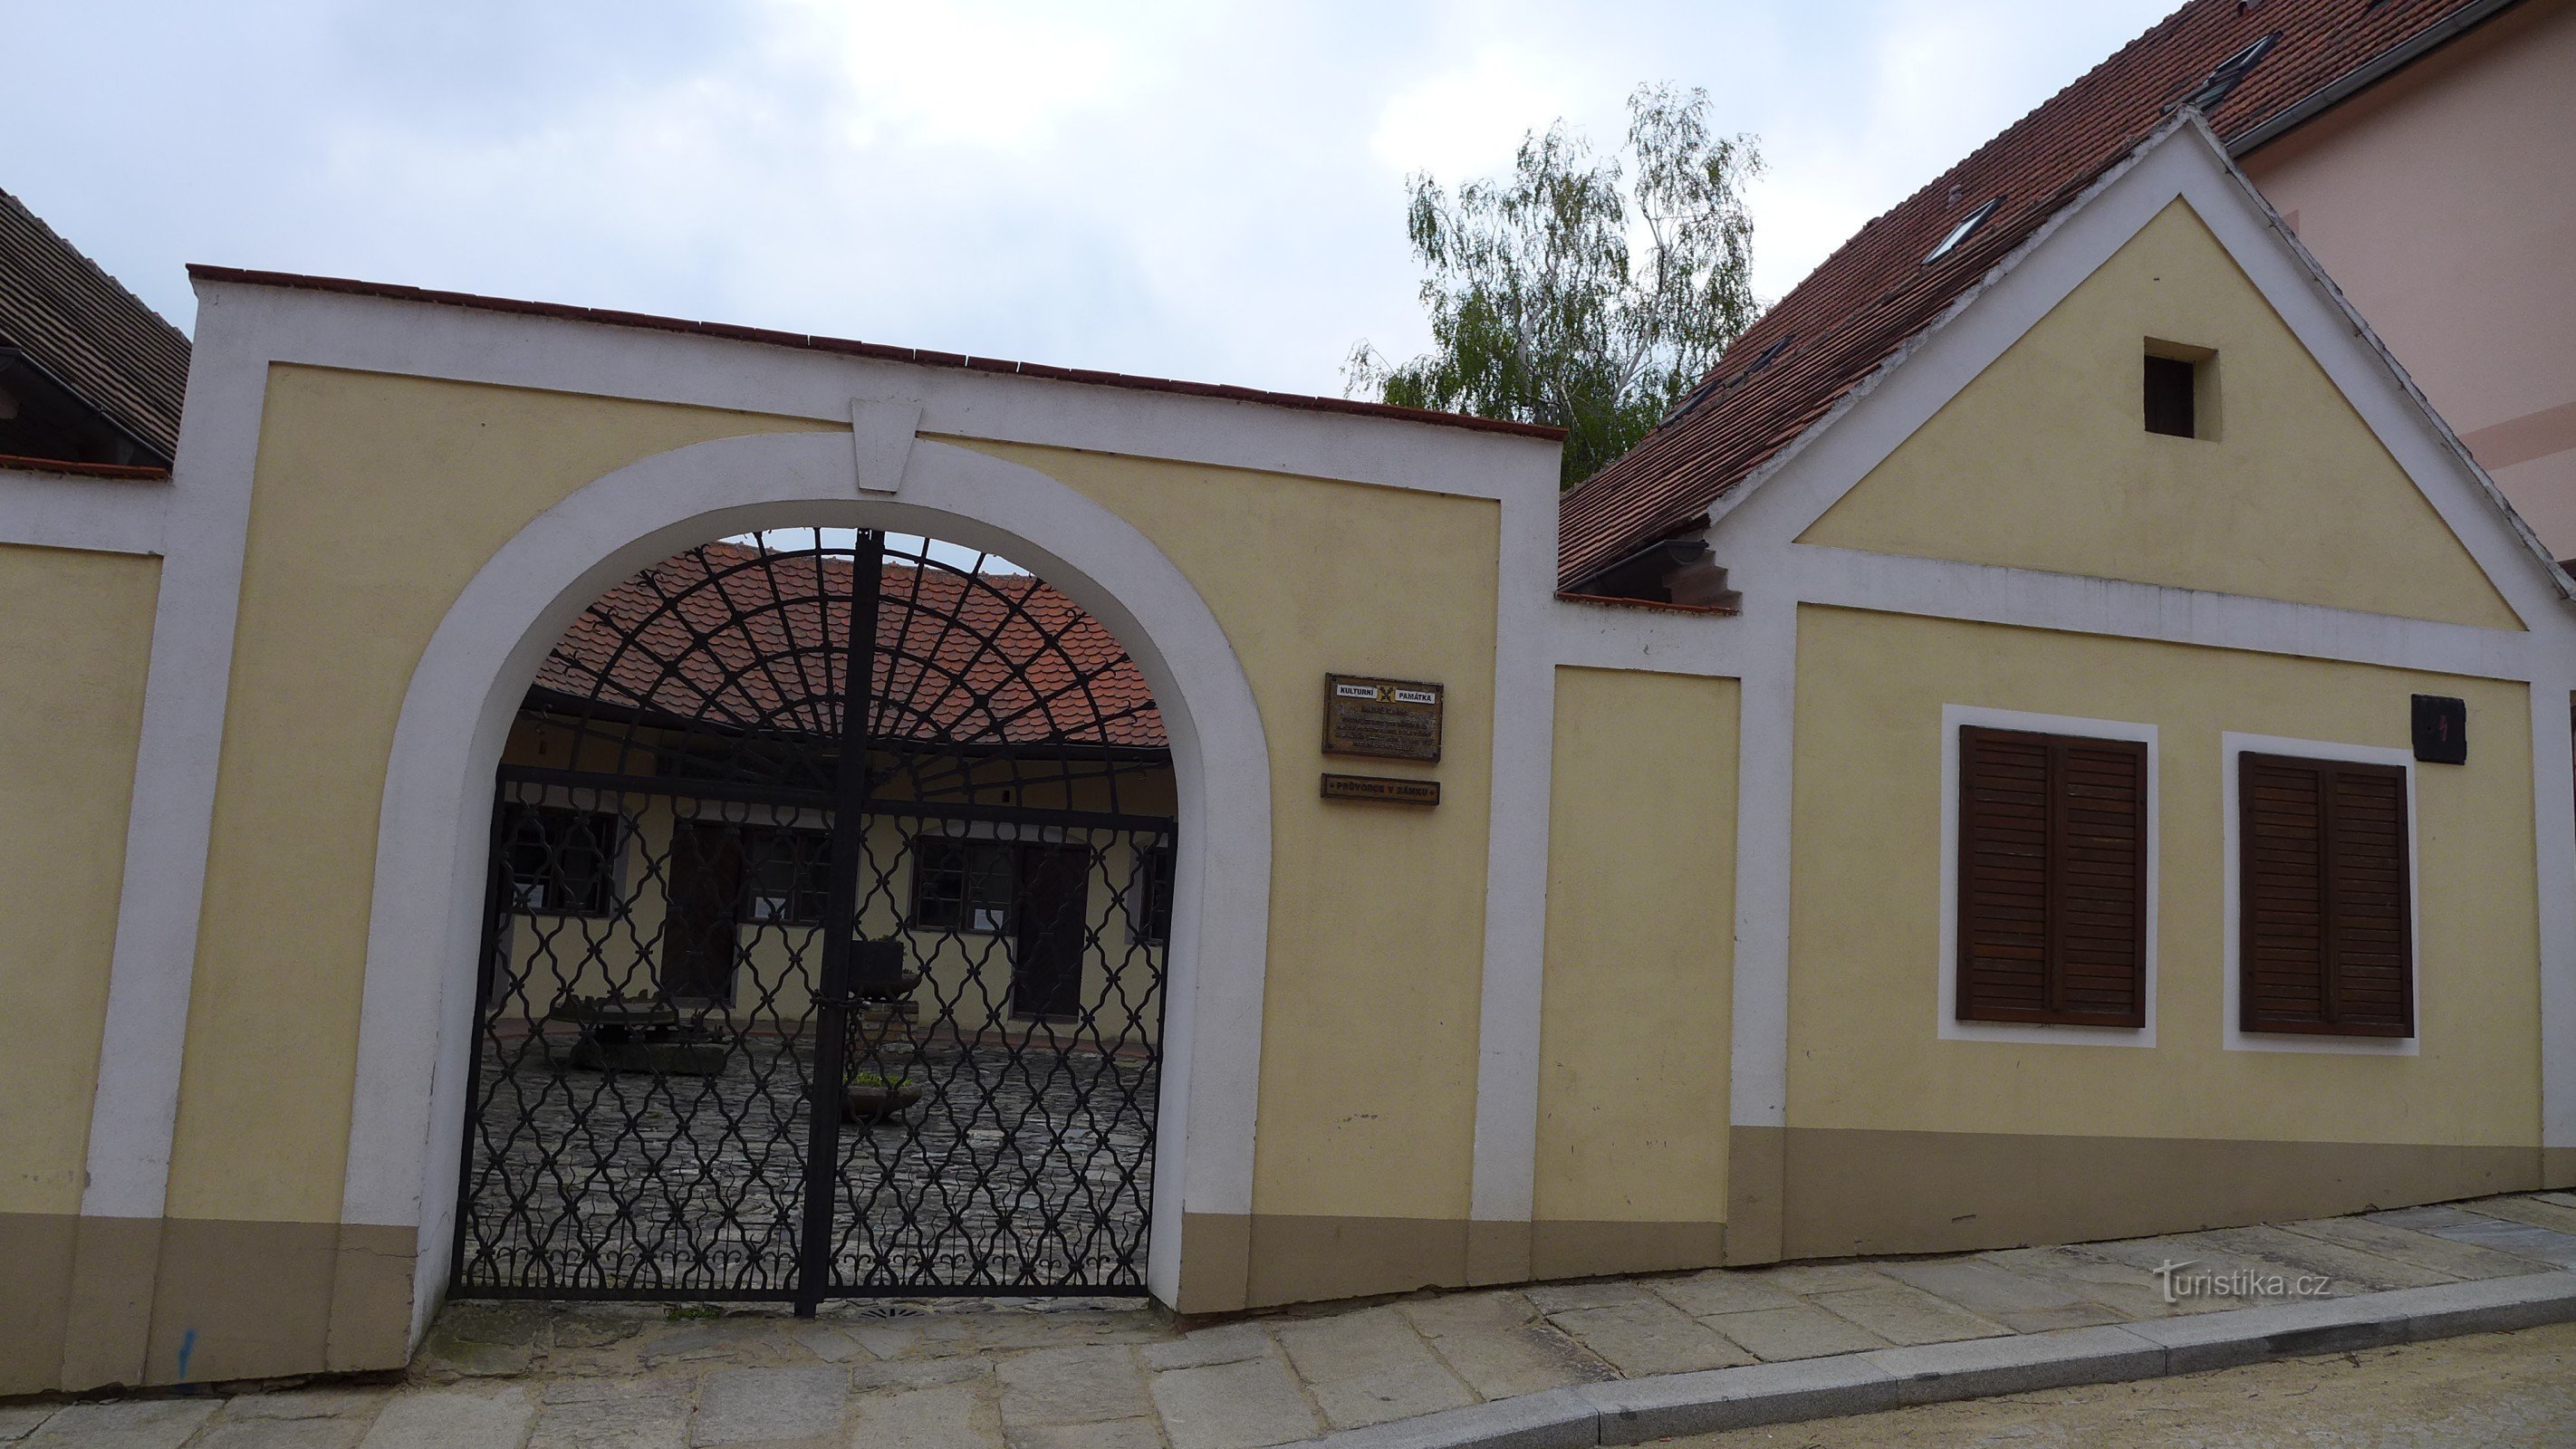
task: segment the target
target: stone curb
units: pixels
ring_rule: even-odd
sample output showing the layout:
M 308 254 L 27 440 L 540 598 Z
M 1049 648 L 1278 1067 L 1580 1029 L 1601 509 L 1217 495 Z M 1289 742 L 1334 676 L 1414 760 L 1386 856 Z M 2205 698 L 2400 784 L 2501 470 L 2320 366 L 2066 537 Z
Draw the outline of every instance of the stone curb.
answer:
M 2260 1362 L 2576 1320 L 2576 1269 L 2107 1326 L 1922 1346 L 1586 1385 L 1531 1394 L 1325 1436 L 1287 1449 L 1593 1449 L 1689 1434 L 1880 1411 L 1908 1405 L 2184 1374 Z

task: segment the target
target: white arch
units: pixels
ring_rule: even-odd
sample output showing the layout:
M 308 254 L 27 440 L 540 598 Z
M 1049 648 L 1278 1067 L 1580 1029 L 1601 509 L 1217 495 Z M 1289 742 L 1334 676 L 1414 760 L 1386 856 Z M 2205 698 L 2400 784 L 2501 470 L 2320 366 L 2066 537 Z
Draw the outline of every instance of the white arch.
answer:
M 1177 1295 L 1183 1213 L 1249 1213 L 1270 869 L 1269 755 L 1249 682 L 1215 618 L 1173 563 L 1125 521 L 1046 474 L 950 444 L 917 443 L 896 497 L 859 493 L 847 432 L 738 436 L 661 453 L 593 481 L 527 525 L 479 570 L 441 621 L 408 686 L 392 747 L 381 810 L 342 1222 L 419 1228 L 412 1306 L 415 1342 L 444 1291 L 454 1226 L 492 782 L 510 722 L 543 656 L 582 609 L 614 583 L 679 550 L 720 537 L 773 527 L 882 527 L 988 549 L 1034 570 L 1103 622 L 1131 651 L 1160 705 L 1174 753 L 1181 847 L 1166 1001 L 1148 1286 L 1168 1303 Z

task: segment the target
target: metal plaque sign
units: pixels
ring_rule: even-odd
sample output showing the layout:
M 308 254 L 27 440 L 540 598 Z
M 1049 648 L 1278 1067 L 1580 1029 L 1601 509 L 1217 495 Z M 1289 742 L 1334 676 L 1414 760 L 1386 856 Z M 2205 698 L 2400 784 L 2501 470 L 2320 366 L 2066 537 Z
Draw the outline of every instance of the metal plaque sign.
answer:
M 1323 798 L 1427 806 L 1437 805 L 1440 797 L 1440 782 L 1431 780 L 1326 773 L 1321 776 L 1321 793 Z
M 1327 674 L 1324 753 L 1436 762 L 1441 758 L 1444 688 L 1441 684 L 1346 675 Z

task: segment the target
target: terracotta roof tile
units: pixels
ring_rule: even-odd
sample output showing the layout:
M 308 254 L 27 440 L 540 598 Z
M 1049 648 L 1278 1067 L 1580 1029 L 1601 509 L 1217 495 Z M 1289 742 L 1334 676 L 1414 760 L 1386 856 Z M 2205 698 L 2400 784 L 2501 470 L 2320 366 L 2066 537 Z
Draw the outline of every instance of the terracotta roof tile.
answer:
M 611 589 L 573 623 L 540 668 L 536 684 L 559 695 L 743 727 L 837 733 L 837 655 L 823 641 L 848 638 L 851 562 L 789 553 L 766 561 L 749 547 L 719 542 L 673 556 Z M 877 736 L 945 744 L 1082 744 L 1166 748 L 1169 742 L 1145 679 L 1113 636 L 1069 598 L 1030 575 L 926 568 L 890 560 L 882 564 L 876 662 Z
M 2221 138 L 2239 138 L 2369 64 L 2483 4 L 2476 0 L 2193 0 L 1852 237 L 1737 340 L 1690 401 L 1613 464 L 1561 500 L 1559 583 L 1570 587 L 1647 544 L 1693 527 L 1711 504 L 1803 433 L 1986 273 L 2200 91 L 2223 63 L 2273 34 L 2280 39 L 2222 96 L 2201 98 L 2201 108 Z M 1948 232 L 1985 202 L 1999 198 L 1997 211 L 1940 261 L 1923 261 Z
M 0 190 L 0 345 L 20 349 L 65 389 L 166 459 L 174 455 L 190 357 L 189 340 L 38 218 L 14 196 Z

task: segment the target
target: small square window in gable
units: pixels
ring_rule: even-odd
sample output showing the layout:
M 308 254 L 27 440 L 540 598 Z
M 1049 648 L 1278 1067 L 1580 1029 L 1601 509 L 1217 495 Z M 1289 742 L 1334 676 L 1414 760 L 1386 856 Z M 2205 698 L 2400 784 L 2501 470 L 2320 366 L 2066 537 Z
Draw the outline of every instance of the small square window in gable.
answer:
M 2143 364 L 2143 425 L 2147 432 L 2171 436 L 2215 441 L 2219 412 L 2217 354 L 2211 349 L 2150 338 L 2145 342 Z

